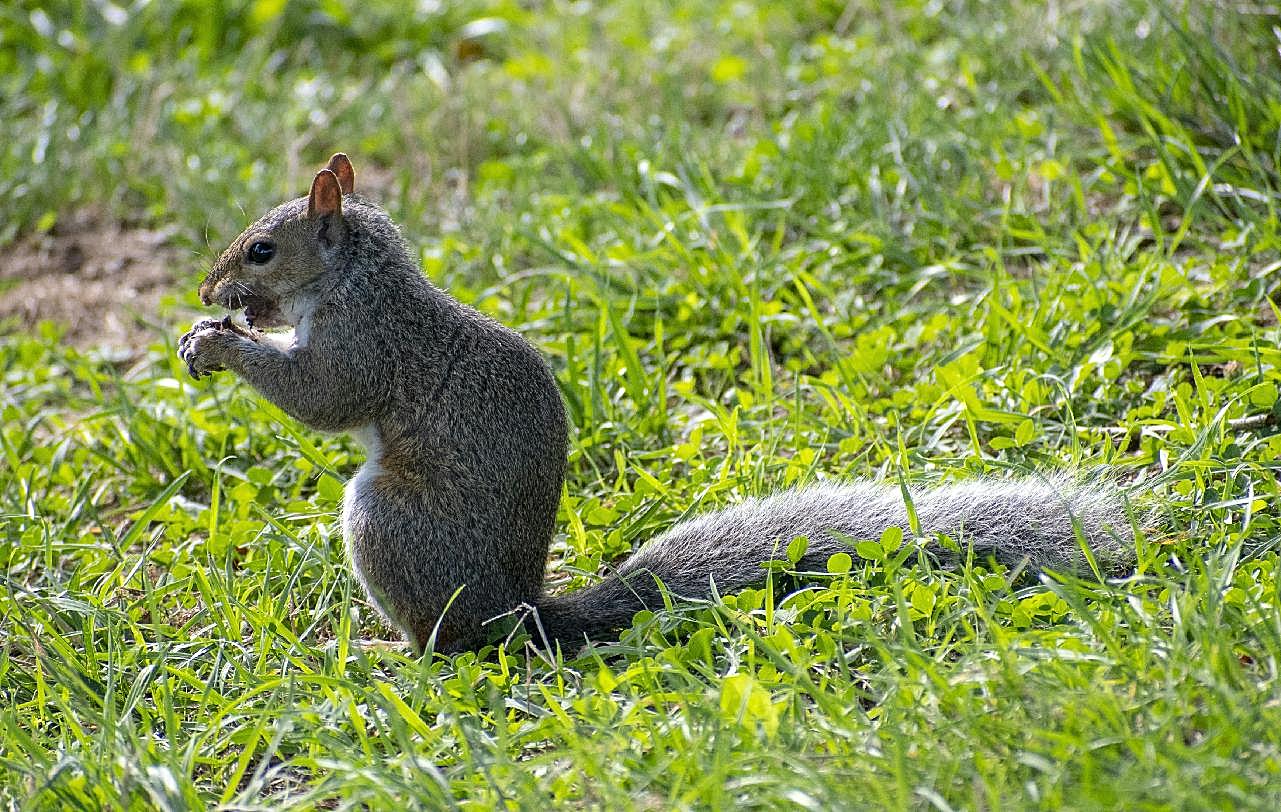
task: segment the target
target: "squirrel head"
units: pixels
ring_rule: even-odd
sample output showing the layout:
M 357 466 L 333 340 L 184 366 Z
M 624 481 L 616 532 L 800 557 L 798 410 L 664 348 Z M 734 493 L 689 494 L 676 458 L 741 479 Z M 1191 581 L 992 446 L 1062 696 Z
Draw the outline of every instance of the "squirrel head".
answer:
M 201 301 L 206 305 L 220 304 L 230 310 L 244 308 L 247 322 L 254 327 L 296 326 L 311 292 L 340 271 L 343 243 L 348 231 L 342 210 L 344 196 L 353 194 L 355 172 L 346 154 L 336 153 L 314 179 L 308 196 L 277 206 L 242 232 L 221 255 L 198 288 Z

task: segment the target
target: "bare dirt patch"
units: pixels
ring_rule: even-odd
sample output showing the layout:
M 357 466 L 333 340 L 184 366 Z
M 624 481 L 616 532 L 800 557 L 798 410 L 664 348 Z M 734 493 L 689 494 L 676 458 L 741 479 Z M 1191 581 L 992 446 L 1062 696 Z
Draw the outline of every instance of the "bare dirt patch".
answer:
M 125 227 L 86 210 L 61 220 L 50 232 L 26 236 L 0 251 L 0 333 L 33 332 L 40 321 L 49 320 L 66 326 L 66 341 L 82 348 L 99 347 L 140 351 L 158 334 L 157 309 L 162 295 L 175 289 L 175 281 L 184 268 L 184 253 L 171 242 L 171 232 Z

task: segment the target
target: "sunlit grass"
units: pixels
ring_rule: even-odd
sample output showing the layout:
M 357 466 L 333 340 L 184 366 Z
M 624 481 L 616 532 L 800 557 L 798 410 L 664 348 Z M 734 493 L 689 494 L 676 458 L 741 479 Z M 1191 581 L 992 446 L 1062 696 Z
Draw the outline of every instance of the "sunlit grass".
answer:
M 712 1 L 678 4 L 519 4 L 261 3 L 19 5 L 0 13 L 0 244 L 90 206 L 135 223 L 173 225 L 192 258 L 174 273 L 184 306 L 204 262 L 265 206 L 298 192 L 331 151 L 352 153 L 361 185 L 398 218 L 434 282 L 527 335 L 551 358 L 575 428 L 551 575 L 560 589 L 577 587 L 681 516 L 824 476 L 926 480 L 1101 465 L 1133 487 L 1141 533 L 1135 574 L 1119 581 L 1031 580 L 988 568 L 907 567 L 874 538 L 836 571 L 641 617 L 619 643 L 554 663 L 516 646 L 423 661 L 360 642 L 388 636 L 349 575 L 335 520 L 343 481 L 361 461 L 351 442 L 306 431 L 227 376 L 193 384 L 171 352 L 184 314 L 131 362 L 63 347 L 55 331 L 10 335 L 0 343 L 3 475 L 0 492 L 0 794 L 31 807 L 620 808 L 1276 808 L 1281 782 L 1276 486 L 1278 391 L 1278 42 L 1266 19 L 1248 13 L 1084 4 L 1049 14 L 1037 4 L 747 4 Z

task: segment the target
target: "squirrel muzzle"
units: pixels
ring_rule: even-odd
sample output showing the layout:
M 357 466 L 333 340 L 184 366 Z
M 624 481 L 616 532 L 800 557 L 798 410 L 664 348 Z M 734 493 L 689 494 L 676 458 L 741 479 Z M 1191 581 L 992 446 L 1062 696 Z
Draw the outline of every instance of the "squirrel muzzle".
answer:
M 211 306 L 214 302 L 212 294 L 215 286 L 212 282 L 212 274 L 200 284 L 198 291 L 198 296 L 203 305 L 207 306 Z

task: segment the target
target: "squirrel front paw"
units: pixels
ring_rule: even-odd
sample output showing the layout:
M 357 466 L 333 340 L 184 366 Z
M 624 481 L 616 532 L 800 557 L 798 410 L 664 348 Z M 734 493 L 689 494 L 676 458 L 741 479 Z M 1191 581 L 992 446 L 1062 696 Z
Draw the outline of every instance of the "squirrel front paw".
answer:
M 228 317 L 223 319 L 203 319 L 179 339 L 177 353 L 180 359 L 185 363 L 192 378 L 197 380 L 214 372 L 225 370 L 229 354 L 237 343 L 248 338 L 243 329 L 236 325 Z
M 209 329 L 219 329 L 224 323 L 227 318 L 204 318 L 195 322 L 190 330 L 187 331 L 179 340 L 180 345 L 191 338 L 195 333 Z
M 209 329 L 230 331 L 247 338 L 254 339 L 255 331 L 241 326 L 233 321 L 231 315 L 220 318 L 205 318 L 196 322 L 191 329 L 180 338 L 180 345 L 198 332 Z

